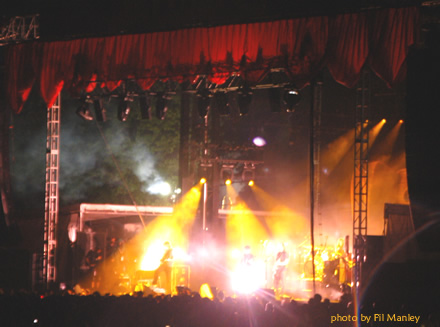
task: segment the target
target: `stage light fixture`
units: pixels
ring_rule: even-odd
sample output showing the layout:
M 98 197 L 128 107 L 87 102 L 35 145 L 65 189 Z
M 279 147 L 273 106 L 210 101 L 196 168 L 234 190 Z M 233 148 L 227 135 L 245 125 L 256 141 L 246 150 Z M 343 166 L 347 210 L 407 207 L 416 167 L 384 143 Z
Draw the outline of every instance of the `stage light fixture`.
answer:
M 206 178 L 202 177 L 200 180 L 200 184 L 205 184 L 207 182 Z
M 125 122 L 127 119 L 129 115 L 131 108 L 130 110 L 131 103 L 133 100 L 133 98 L 129 96 L 125 96 L 121 98 L 118 106 L 118 119 L 123 122 Z
M 248 182 L 248 186 L 252 186 L 251 187 L 255 185 L 255 184 L 254 180 L 251 180 Z
M 252 100 L 253 91 L 252 90 L 248 85 L 244 85 L 244 86 L 238 89 L 237 91 L 238 99 L 237 98 L 240 114 L 241 116 L 246 115 L 249 111 Z
M 210 107 L 210 101 L 212 96 L 211 92 L 207 89 L 203 88 L 198 90 L 196 94 L 197 98 L 197 103 L 199 115 L 202 118 L 206 117 L 207 114 Z
M 231 185 L 232 184 L 232 180 L 230 179 L 226 179 L 225 181 L 225 185 Z
M 400 122 L 398 123 L 402 124 L 404 121 L 402 119 L 398 121 Z
M 258 147 L 262 147 L 266 145 L 267 143 L 267 142 L 263 137 L 259 136 L 258 136 L 253 139 L 253 144 Z
M 167 97 L 165 93 L 163 92 L 158 92 L 156 95 L 156 117 L 160 120 L 164 120 L 166 115 L 167 109 L 168 111 L 167 104 Z
M 152 119 L 151 118 L 151 107 L 150 98 L 146 95 L 142 95 L 138 97 L 139 106 L 141 115 L 141 119 L 148 120 Z
M 255 165 L 251 164 L 246 164 L 243 170 L 242 175 L 242 180 L 249 185 L 249 182 L 254 180 L 255 178 Z
M 87 99 L 83 99 L 81 104 L 79 108 L 76 111 L 77 115 L 78 115 L 85 120 L 90 121 L 94 119 L 89 108 L 89 102 Z
M 232 179 L 234 174 L 234 165 L 230 165 L 226 164 L 221 169 L 220 175 L 222 180 L 224 181 L 226 185 L 229 185 L 232 183 Z M 227 182 L 229 179 L 229 184 Z
M 382 123 L 386 123 L 387 121 L 385 118 L 381 120 Z
M 294 111 L 294 107 L 298 104 L 301 99 L 300 93 L 297 89 L 293 87 L 289 87 L 284 90 L 283 97 L 283 102 L 285 103 L 288 112 L 292 112 Z
M 101 98 L 98 98 L 93 100 L 94 109 L 95 113 L 96 120 L 99 122 L 105 122 L 106 120 L 106 109 L 103 107 Z
M 230 114 L 230 105 L 228 101 L 227 93 L 223 91 L 219 91 L 215 93 L 213 98 L 214 106 L 220 115 L 225 116 Z

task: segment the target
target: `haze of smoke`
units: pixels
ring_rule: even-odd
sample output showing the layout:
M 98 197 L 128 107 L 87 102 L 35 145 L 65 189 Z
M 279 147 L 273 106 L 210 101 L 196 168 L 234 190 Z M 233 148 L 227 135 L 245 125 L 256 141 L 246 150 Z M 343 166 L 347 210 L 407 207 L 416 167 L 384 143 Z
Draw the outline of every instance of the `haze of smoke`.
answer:
M 130 150 L 128 154 L 133 159 L 134 163 L 134 167 L 133 171 L 139 179 L 143 184 L 142 190 L 149 193 L 154 194 L 158 194 L 161 192 L 157 192 L 150 186 L 163 182 L 165 182 L 158 172 L 155 168 L 155 159 L 151 153 L 144 147 L 146 146 L 137 142 Z
M 21 139 L 13 144 L 14 148 L 14 156 L 11 161 L 12 180 L 13 190 L 17 195 L 25 197 L 31 197 L 39 193 L 44 192 L 45 178 L 44 163 L 45 165 L 45 131 L 40 129 L 32 133 L 32 137 L 27 139 Z
M 83 123 L 74 117 L 63 127 L 61 139 L 62 145 L 60 159 L 60 170 L 62 175 L 60 179 L 60 187 L 64 201 L 73 202 L 82 200 L 88 188 L 101 186 L 107 183 L 122 183 L 117 166 L 122 166 L 119 161 L 127 159 L 130 162 L 125 162 L 124 167 L 131 169 L 143 184 L 143 191 L 148 192 L 149 185 L 153 182 L 162 181 L 162 177 L 160 176 L 155 168 L 155 159 L 146 146 L 146 145 L 138 141 L 128 143 L 125 127 L 122 123 L 113 127 L 110 133 L 105 133 L 105 128 L 101 127 L 106 139 L 103 139 L 98 130 L 91 134 L 98 139 L 90 140 L 90 134 L 84 135 L 78 133 L 78 124 Z M 106 158 L 110 158 L 111 155 L 116 161 L 116 165 L 111 159 L 115 173 L 108 176 L 104 172 L 100 172 L 99 164 Z M 90 125 L 90 129 L 98 129 L 93 121 Z

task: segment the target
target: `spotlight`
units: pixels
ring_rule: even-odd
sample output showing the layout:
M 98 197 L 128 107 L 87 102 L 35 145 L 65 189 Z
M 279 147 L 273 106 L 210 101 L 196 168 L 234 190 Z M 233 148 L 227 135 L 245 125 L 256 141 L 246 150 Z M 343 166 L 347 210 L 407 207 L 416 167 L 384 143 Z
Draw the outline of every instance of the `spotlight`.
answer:
M 381 122 L 383 123 L 383 124 L 387 122 L 388 121 L 384 118 L 384 120 L 383 118 Z
M 81 105 L 77 110 L 76 113 L 85 120 L 90 121 L 94 119 L 89 109 L 89 103 L 87 99 L 84 99 Z
M 202 177 L 200 180 L 200 184 L 205 184 L 207 182 L 206 178 Z
M 287 111 L 289 112 L 293 112 L 294 110 L 294 106 L 296 106 L 299 102 L 301 99 L 300 94 L 296 88 L 286 88 L 283 95 L 283 101 L 287 107 Z
M 255 184 L 254 180 L 250 180 L 248 183 L 248 185 L 252 187 L 252 186 L 256 185 Z
M 262 147 L 266 145 L 267 142 L 266 141 L 263 137 L 258 136 L 253 139 L 253 144 L 258 147 Z
M 255 166 L 252 164 L 246 164 L 243 171 L 242 176 L 242 180 L 246 183 L 251 186 L 249 183 L 254 180 L 255 176 Z
M 205 88 L 201 88 L 197 93 L 197 103 L 198 107 L 199 115 L 202 118 L 206 117 L 207 114 L 210 107 L 210 99 L 212 96 L 211 92 L 207 89 Z
M 214 94 L 214 99 L 213 97 L 214 102 L 214 106 L 219 113 L 219 114 L 224 116 L 230 114 L 230 107 L 227 96 L 227 92 L 219 91 Z
M 398 121 L 400 122 L 398 123 L 402 124 L 404 121 L 402 119 Z
M 156 96 L 156 117 L 161 120 L 164 120 L 165 118 L 166 113 L 168 109 L 167 106 L 167 98 L 164 92 L 158 92 Z
M 240 114 L 241 115 L 245 115 L 249 112 L 249 108 L 252 101 L 252 97 L 253 93 L 252 89 L 247 85 L 242 86 L 244 87 L 239 88 L 237 92 L 238 96 L 238 103 Z
M 132 100 L 134 99 L 128 96 L 125 96 L 120 99 L 120 100 L 118 108 L 118 119 L 123 122 L 127 120 L 129 114 L 131 109 L 130 108 L 130 102 L 134 101 Z
M 224 181 L 225 184 L 228 185 L 232 184 L 232 180 L 234 175 L 234 170 L 235 166 L 230 164 L 224 164 L 221 169 L 220 173 L 220 177 L 222 181 Z
M 149 120 L 151 119 L 151 108 L 150 99 L 146 96 L 148 95 L 143 95 L 145 96 L 141 96 L 138 98 L 141 116 L 142 119 Z
M 96 120 L 100 122 L 105 122 L 106 120 L 106 111 L 104 107 L 102 105 L 102 101 L 100 98 L 93 100 L 95 114 Z

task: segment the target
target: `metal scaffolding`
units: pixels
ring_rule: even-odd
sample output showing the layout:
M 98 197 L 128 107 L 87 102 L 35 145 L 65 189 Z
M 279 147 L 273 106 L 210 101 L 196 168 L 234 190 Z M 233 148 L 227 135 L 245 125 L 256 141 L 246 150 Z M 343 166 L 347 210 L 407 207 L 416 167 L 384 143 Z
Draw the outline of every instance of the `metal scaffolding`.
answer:
M 313 149 L 314 183 L 314 200 L 315 214 L 317 214 L 318 220 L 318 230 L 319 236 L 322 236 L 322 232 L 321 227 L 322 225 L 320 208 L 321 186 L 321 127 L 322 105 L 322 93 L 323 83 L 321 79 L 314 82 L 313 91 L 313 145 L 312 143 Z
M 310 233 L 311 243 L 312 265 L 313 287 L 313 292 L 316 293 L 315 274 L 315 227 L 315 212 L 319 211 L 320 185 L 320 130 L 321 122 L 322 100 L 322 81 L 318 80 L 313 83 L 312 88 L 312 99 L 310 115 L 310 141 L 309 145 L 310 163 Z
M 36 15 L 26 16 L 18 16 L 10 18 L 8 24 L 4 26 L 0 26 L 0 46 L 7 45 L 13 43 L 17 43 L 29 40 L 34 40 L 39 38 L 39 24 L 38 20 L 39 16 L 37 13 Z
M 367 228 L 368 206 L 368 153 L 369 147 L 368 114 L 370 99 L 370 80 L 369 71 L 364 68 L 357 89 L 355 120 L 354 164 L 354 172 L 353 197 L 354 201 L 353 210 L 353 250 L 355 266 L 354 267 L 354 281 L 356 290 L 359 289 L 362 278 L 362 267 L 365 257 Z
M 45 210 L 44 233 L 43 268 L 42 276 L 44 282 L 48 288 L 56 281 L 56 269 L 57 227 L 59 212 L 59 153 L 60 119 L 61 95 L 58 95 L 55 102 L 51 107 L 47 109 L 47 128 L 46 151 L 46 173 L 45 196 Z

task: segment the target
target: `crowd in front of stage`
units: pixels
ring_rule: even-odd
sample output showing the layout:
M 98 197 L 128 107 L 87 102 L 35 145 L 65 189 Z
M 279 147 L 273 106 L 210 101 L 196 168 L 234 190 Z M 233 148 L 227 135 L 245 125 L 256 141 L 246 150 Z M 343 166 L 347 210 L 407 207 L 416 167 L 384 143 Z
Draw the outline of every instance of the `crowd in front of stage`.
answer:
M 333 303 L 317 294 L 306 302 L 299 302 L 289 299 L 278 300 L 272 297 L 261 296 L 225 297 L 220 294 L 215 299 L 202 298 L 199 293 L 189 293 L 172 296 L 166 295 L 147 295 L 139 293 L 123 296 L 101 295 L 97 293 L 84 296 L 64 292 L 56 294 L 37 295 L 26 293 L 0 293 L 0 326 L 58 326 L 71 327 L 117 326 L 200 327 L 297 327 L 353 326 L 353 323 L 345 320 L 355 318 L 354 303 L 350 295 L 343 295 L 339 302 Z M 416 314 L 416 310 L 406 307 L 380 307 L 371 305 L 362 309 L 363 314 L 372 316 L 373 312 L 391 312 L 398 315 Z M 410 326 L 440 326 L 440 317 L 426 313 L 420 313 L 421 321 Z M 377 326 L 371 322 L 363 322 L 361 326 Z

